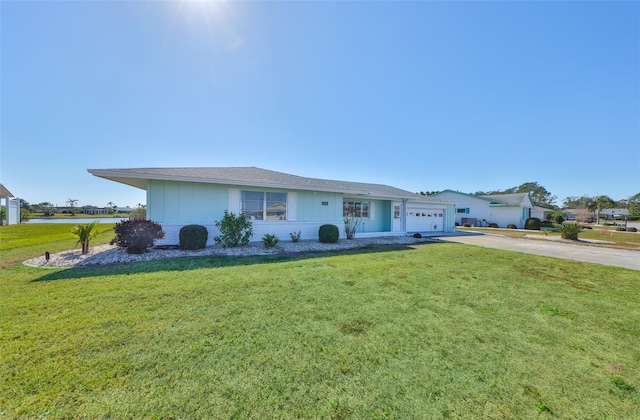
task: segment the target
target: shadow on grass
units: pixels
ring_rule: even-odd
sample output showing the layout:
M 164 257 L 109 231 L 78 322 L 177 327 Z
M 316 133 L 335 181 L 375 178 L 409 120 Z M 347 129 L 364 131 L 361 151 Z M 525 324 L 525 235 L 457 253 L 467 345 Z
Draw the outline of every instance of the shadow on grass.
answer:
M 74 267 L 52 272 L 32 280 L 32 282 L 41 282 L 127 274 L 148 273 L 170 271 L 186 271 L 200 269 L 220 268 L 261 264 L 273 264 L 292 261 L 330 257 L 334 256 L 349 255 L 372 254 L 399 251 L 408 251 L 415 250 L 416 246 L 423 246 L 433 244 L 428 242 L 419 244 L 370 245 L 360 248 L 329 251 L 314 251 L 285 254 L 237 257 L 215 256 L 187 257 L 179 257 L 153 260 L 149 261 L 99 266 Z

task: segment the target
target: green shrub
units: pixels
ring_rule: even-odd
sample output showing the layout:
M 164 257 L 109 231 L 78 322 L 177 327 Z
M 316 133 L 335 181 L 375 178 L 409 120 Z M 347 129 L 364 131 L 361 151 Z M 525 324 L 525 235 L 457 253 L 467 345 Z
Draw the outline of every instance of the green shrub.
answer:
M 246 246 L 253 234 L 251 221 L 249 220 L 242 214 L 238 216 L 225 210 L 223 218 L 221 221 L 216 221 L 215 226 L 220 230 L 221 235 L 214 237 L 215 244 L 220 244 L 224 247 L 229 247 Z
M 525 221 L 524 229 L 531 230 L 540 230 L 541 226 L 541 222 L 539 218 L 530 218 Z
M 498 224 L 496 223 L 490 223 L 489 226 L 491 228 L 498 228 Z
M 134 220 L 145 220 L 146 218 L 146 207 L 140 204 L 134 209 L 134 210 L 129 213 L 129 219 Z
M 292 232 L 289 234 L 291 238 L 292 242 L 299 242 L 301 238 L 301 231 L 297 231 L 299 232 Z
M 82 254 L 87 254 L 89 250 L 90 239 L 94 238 L 100 234 L 100 231 L 97 230 L 98 220 L 97 220 L 85 225 L 77 225 L 72 228 L 71 233 L 79 238 L 76 244 L 82 244 Z
M 263 243 L 265 247 L 270 248 L 274 247 L 278 244 L 279 240 L 276 235 L 269 234 L 265 234 L 262 239 Z
M 627 227 L 626 230 L 628 232 L 637 232 L 637 228 L 635 227 Z
M 471 224 L 467 223 L 465 223 L 461 226 L 468 228 L 471 227 Z
M 164 238 L 165 234 L 160 224 L 149 220 L 133 219 L 121 221 L 115 225 L 114 229 L 116 236 L 110 243 L 122 248 L 126 248 L 127 253 L 134 254 L 144 253 L 146 249 L 152 246 L 156 240 Z
M 323 243 L 334 243 L 338 241 L 339 237 L 339 230 L 337 226 L 329 224 L 326 224 L 319 227 L 319 241 Z
M 550 228 L 554 226 L 554 223 L 550 221 L 546 220 L 545 221 L 541 221 L 540 225 L 541 227 L 545 227 Z
M 560 232 L 560 234 L 563 239 L 576 240 L 578 239 L 578 234 L 582 229 L 580 225 L 576 223 L 564 223 L 555 225 L 556 229 Z
M 509 229 L 517 229 L 517 226 L 514 224 L 510 224 L 506 227 Z
M 549 214 L 548 219 L 555 224 L 561 224 L 565 221 L 564 214 L 563 212 L 558 211 L 554 211 Z
M 185 250 L 196 250 L 205 248 L 208 237 L 208 232 L 205 226 L 193 224 L 184 226 L 180 229 L 179 236 L 179 241 L 180 249 Z

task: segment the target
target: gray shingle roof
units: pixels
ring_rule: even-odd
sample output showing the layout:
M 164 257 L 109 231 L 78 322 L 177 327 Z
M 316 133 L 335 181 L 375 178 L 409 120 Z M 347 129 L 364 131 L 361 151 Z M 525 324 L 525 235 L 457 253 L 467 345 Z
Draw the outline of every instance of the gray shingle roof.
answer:
M 305 177 L 254 167 L 185 167 L 183 168 L 133 168 L 111 169 L 88 169 L 88 172 L 96 176 L 144 189 L 146 189 L 146 180 L 165 180 L 209 183 L 242 186 L 272 188 L 292 189 L 313 191 L 336 192 L 357 195 L 367 195 L 372 197 L 402 199 L 408 199 L 431 202 L 443 202 L 442 200 L 426 197 L 404 190 L 386 185 L 312 178 Z
M 0 197 L 14 197 L 12 193 L 7 190 L 1 183 L 0 185 Z
M 512 194 L 500 194 L 484 195 L 478 196 L 492 200 L 499 201 L 508 205 L 519 205 L 523 203 L 528 195 L 527 193 L 516 193 Z

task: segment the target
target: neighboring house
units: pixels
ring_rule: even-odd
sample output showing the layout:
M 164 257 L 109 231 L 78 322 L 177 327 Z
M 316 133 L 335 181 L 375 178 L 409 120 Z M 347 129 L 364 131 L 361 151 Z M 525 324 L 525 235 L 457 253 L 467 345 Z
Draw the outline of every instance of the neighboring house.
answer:
M 339 226 L 340 238 L 344 238 L 344 208 L 354 208 L 357 216 L 363 218 L 355 236 L 409 235 L 414 233 L 435 234 L 454 231 L 454 203 L 438 198 L 426 197 L 387 185 L 309 178 L 253 167 L 213 167 L 209 168 L 160 168 L 92 169 L 87 170 L 95 176 L 143 189 L 147 192 L 147 218 L 161 224 L 166 237 L 157 244 L 178 244 L 180 227 L 190 224 L 205 225 L 210 233 L 208 243 L 213 243 L 213 237 L 220 234 L 213 224 L 223 218 L 225 210 L 237 214 L 243 214 L 253 222 L 253 241 L 261 241 L 263 234 L 274 234 L 281 240 L 290 240 L 290 233 L 301 232 L 301 239 L 318 239 L 318 228 L 325 223 Z
M 533 206 L 528 193 L 486 195 L 478 196 L 451 190 L 445 190 L 435 194 L 432 197 L 448 201 L 452 201 L 456 203 L 455 217 L 455 222 L 460 225 L 469 224 L 473 226 L 487 226 L 492 223 L 496 223 L 501 228 L 507 227 L 510 223 L 520 228 L 524 228 L 525 221 L 530 218 Z
M 542 221 L 547 220 L 549 215 L 555 210 L 547 208 L 546 208 L 538 206 L 533 206 L 531 212 L 531 217 L 540 219 Z
M 571 209 L 567 208 L 562 210 L 566 216 L 566 220 L 570 221 L 587 222 L 592 222 L 597 218 L 595 213 L 585 208 L 577 209 Z
M 611 209 L 604 209 L 600 210 L 600 218 L 604 215 L 606 220 L 611 220 L 615 219 L 622 220 L 626 220 L 630 214 L 628 209 L 624 208 L 613 208 Z

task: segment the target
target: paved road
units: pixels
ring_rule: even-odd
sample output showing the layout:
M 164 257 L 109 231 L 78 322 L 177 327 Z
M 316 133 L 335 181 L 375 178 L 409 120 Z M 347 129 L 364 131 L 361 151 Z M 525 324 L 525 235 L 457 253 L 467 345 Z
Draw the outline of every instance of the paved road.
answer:
M 577 245 L 540 239 L 526 239 L 512 238 L 495 235 L 479 234 L 464 234 L 454 236 L 440 237 L 444 241 L 508 250 L 539 255 L 585 262 L 622 267 L 640 271 L 640 251 L 635 251 L 615 249 L 584 245 Z

